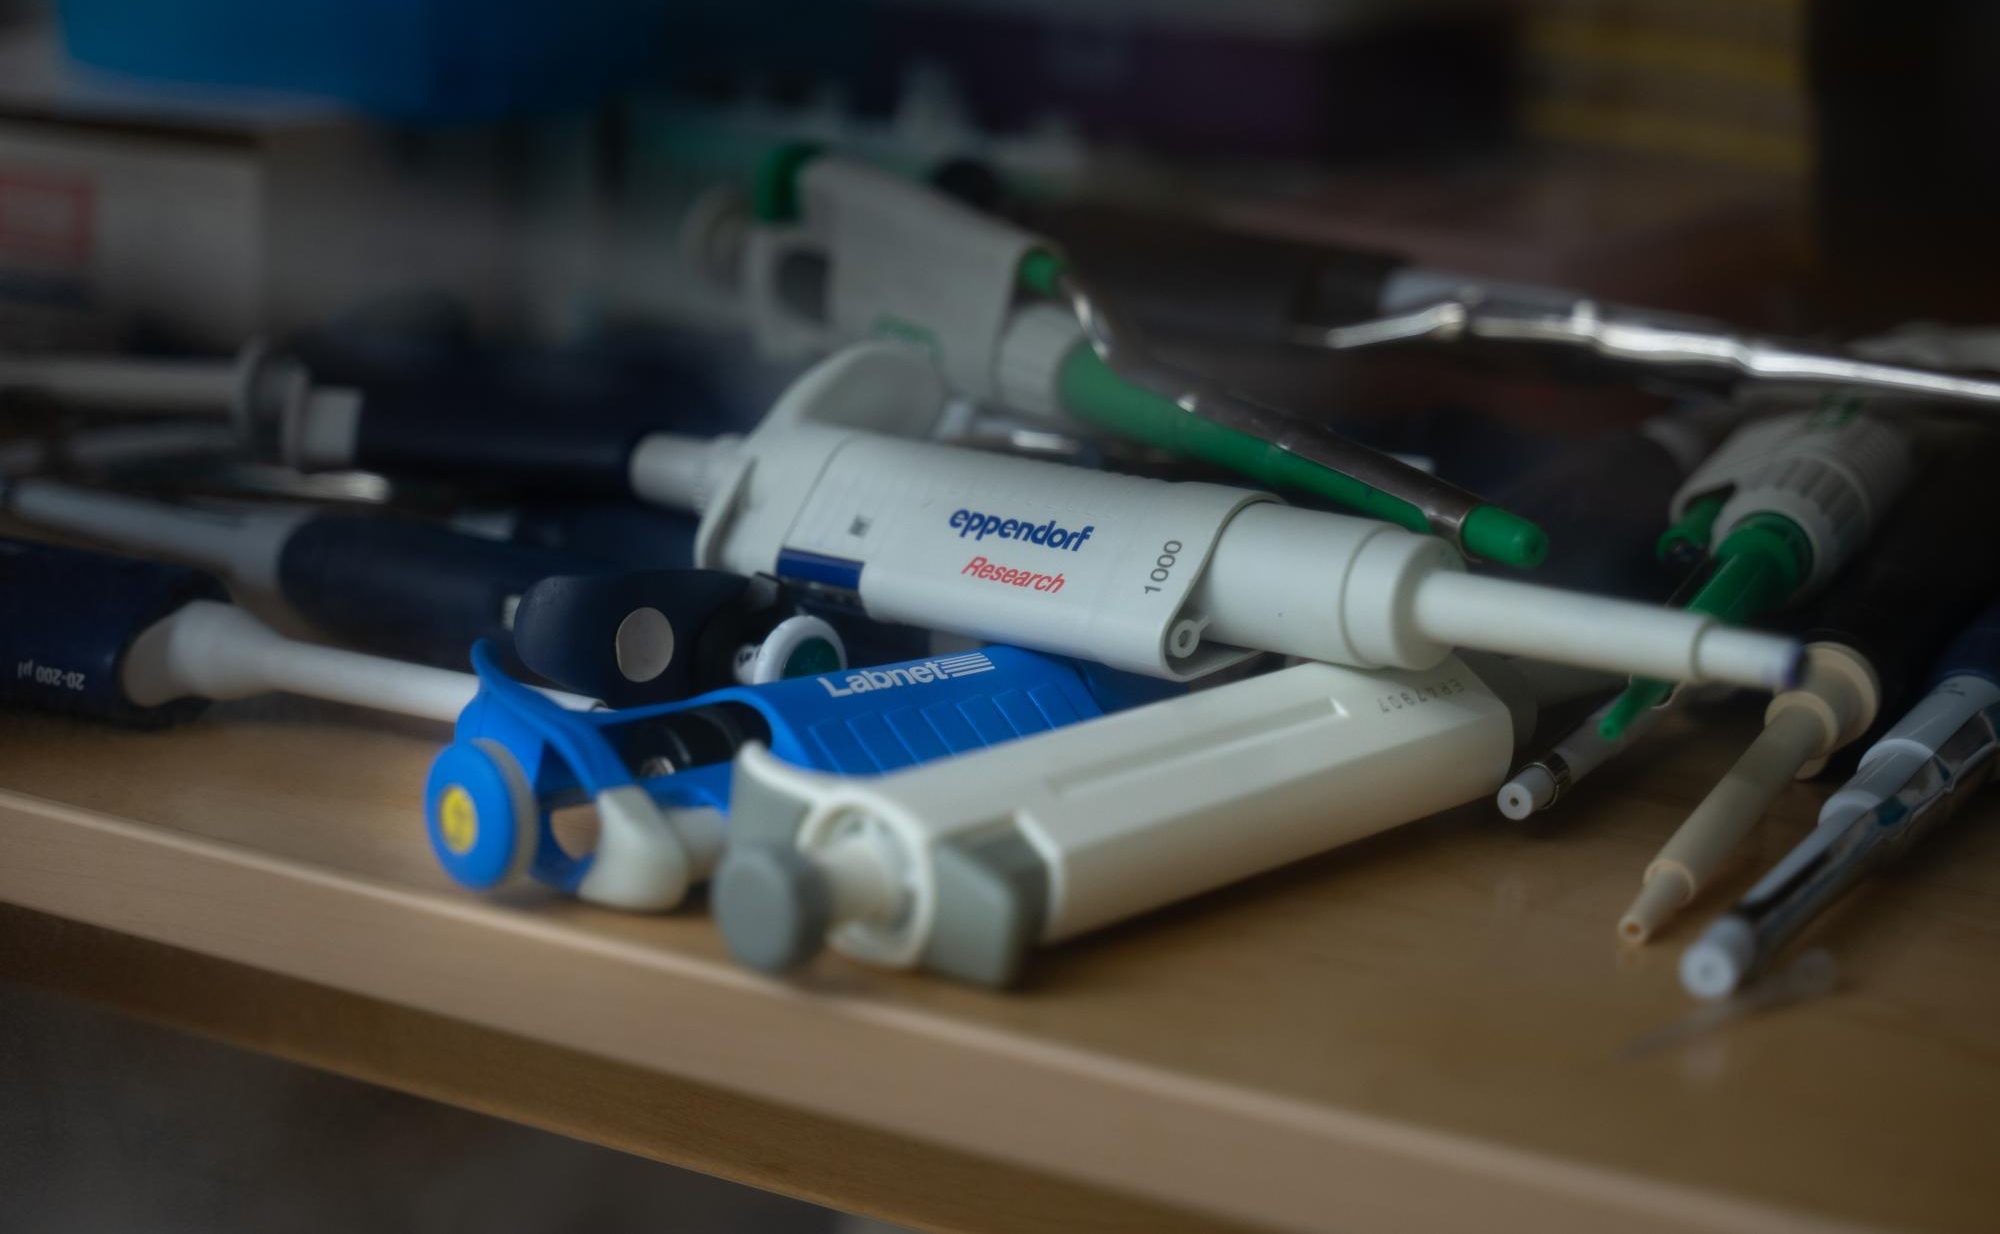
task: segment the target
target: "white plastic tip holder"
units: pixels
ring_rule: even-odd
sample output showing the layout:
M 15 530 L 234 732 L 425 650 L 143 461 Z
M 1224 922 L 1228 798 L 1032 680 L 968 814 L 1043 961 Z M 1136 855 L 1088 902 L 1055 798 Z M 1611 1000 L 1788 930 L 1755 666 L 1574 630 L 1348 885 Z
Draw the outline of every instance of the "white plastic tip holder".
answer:
M 123 657 L 122 684 L 130 701 L 144 707 L 192 696 L 228 701 L 270 692 L 284 692 L 451 723 L 478 692 L 478 680 L 472 675 L 284 638 L 248 612 L 229 604 L 197 599 L 154 624 L 135 638 Z M 560 704 L 573 710 L 597 707 L 595 700 L 555 691 L 543 691 Z
M 1682 984 L 1689 994 L 1704 1000 L 1718 1000 L 1730 996 L 1740 988 L 1754 961 L 1756 951 L 1754 933 L 1750 924 L 1730 915 L 1715 922 L 1681 957 L 1679 973 Z
M 1559 783 L 1546 767 L 1540 764 L 1534 764 L 1525 768 L 1496 794 L 1496 803 L 1503 816 L 1512 821 L 1524 820 L 1552 805 L 1558 795 Z

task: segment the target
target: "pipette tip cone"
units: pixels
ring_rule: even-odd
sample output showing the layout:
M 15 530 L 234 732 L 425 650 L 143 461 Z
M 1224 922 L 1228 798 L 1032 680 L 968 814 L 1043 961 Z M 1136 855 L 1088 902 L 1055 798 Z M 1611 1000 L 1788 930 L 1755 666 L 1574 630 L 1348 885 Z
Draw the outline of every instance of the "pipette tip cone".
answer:
M 1684 876 L 1674 871 L 1663 871 L 1648 878 L 1636 898 L 1619 921 L 1617 929 L 1621 941 L 1635 945 L 1644 943 L 1691 898 L 1692 887 Z
M 1503 816 L 1514 821 L 1524 820 L 1552 803 L 1555 795 L 1555 780 L 1546 769 L 1537 765 L 1524 768 L 1516 777 L 1501 788 L 1496 795 L 1496 803 Z

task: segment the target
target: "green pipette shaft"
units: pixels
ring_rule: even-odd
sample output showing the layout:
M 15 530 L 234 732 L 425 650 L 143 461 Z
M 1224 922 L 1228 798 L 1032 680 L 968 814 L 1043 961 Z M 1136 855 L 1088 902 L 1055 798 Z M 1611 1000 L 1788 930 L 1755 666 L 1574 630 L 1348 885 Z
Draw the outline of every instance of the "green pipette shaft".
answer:
M 1689 610 L 1706 614 L 1729 624 L 1739 624 L 1781 605 L 1798 590 L 1811 570 L 1811 547 L 1803 531 L 1790 519 L 1771 513 L 1752 514 L 1736 526 L 1716 550 L 1717 568 L 1685 607 Z M 1637 715 L 1664 702 L 1673 690 L 1671 683 L 1636 677 L 1606 712 L 1598 725 L 1601 737 L 1616 740 Z

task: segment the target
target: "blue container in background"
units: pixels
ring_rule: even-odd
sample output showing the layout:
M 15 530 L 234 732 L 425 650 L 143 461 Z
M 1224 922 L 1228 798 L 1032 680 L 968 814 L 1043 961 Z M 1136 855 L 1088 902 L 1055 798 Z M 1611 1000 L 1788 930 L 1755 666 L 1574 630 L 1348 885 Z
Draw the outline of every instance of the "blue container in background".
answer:
M 79 63 L 126 75 L 155 80 L 268 89 L 330 98 L 386 118 L 413 121 L 476 120 L 586 106 L 643 77 L 663 57 L 670 0 L 567 0 L 509 4 L 503 0 L 61 0 L 59 8 L 66 50 Z

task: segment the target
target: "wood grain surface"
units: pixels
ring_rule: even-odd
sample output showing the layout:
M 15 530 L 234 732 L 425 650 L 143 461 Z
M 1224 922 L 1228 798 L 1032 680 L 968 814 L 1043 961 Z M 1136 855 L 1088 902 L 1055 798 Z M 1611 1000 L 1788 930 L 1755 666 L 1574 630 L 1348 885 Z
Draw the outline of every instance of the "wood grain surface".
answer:
M 1976 804 L 1901 867 L 1857 894 L 1814 933 L 1842 966 L 1838 992 L 1636 1059 L 1625 1047 L 1690 1009 L 1672 969 L 1691 933 L 1810 824 L 1824 786 L 1788 788 L 1731 875 L 1650 949 L 1622 949 L 1612 931 L 1647 859 L 1753 731 L 1747 714 L 1669 724 L 1639 757 L 1609 767 L 1542 823 L 1507 824 L 1485 803 L 1460 809 L 1043 953 L 1024 989 L 1004 995 L 822 959 L 798 981 L 776 982 L 734 967 L 699 908 L 658 918 L 616 915 L 526 892 L 485 900 L 452 889 L 428 857 L 420 790 L 441 730 L 289 702 L 222 707 L 180 731 L 134 734 L 19 713 L 0 718 L 0 901 L 167 946 L 69 943 L 92 972 L 63 978 L 16 955 L 8 971 L 236 1041 L 822 1201 L 938 1228 L 1160 1228 L 1195 1219 L 1295 1230 L 1991 1230 L 2000 1206 L 2000 982 L 2000 793 Z M 161 974 L 198 962 L 202 956 L 238 993 L 181 997 Z M 934 1188 L 884 1182 L 900 1170 L 944 1179 Z M 645 1117 L 646 1093 L 688 1118 Z M 481 1066 L 451 1066 L 454 1040 Z

